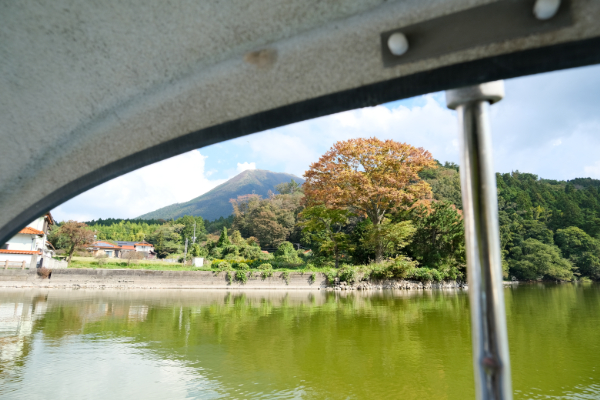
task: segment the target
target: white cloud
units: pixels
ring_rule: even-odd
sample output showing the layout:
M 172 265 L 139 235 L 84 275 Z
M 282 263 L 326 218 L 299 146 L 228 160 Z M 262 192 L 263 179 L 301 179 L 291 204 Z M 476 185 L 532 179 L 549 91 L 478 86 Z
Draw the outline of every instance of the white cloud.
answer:
M 240 173 L 247 170 L 252 170 L 256 169 L 256 163 L 254 162 L 250 162 L 239 163 L 238 161 L 237 165 L 237 169 L 238 173 Z
M 101 217 L 133 217 L 173 203 L 190 200 L 224 181 L 207 179 L 210 175 L 229 178 L 242 171 L 256 168 L 257 162 L 263 168 L 279 172 L 287 172 L 300 176 L 337 141 L 353 138 L 376 137 L 382 139 L 392 139 L 428 149 L 437 160 L 459 162 L 459 146 L 458 123 L 455 112 L 446 108 L 442 92 L 397 103 L 355 110 L 293 124 L 218 144 L 202 150 L 204 154 L 211 154 L 211 166 L 205 170 L 205 158 L 198 152 L 191 152 L 129 174 L 94 189 L 59 207 L 54 211 L 59 219 L 73 218 L 83 220 Z M 495 169 L 499 172 L 521 171 L 533 173 L 548 179 L 569 179 L 585 176 L 600 178 L 600 160 L 596 153 L 600 145 L 600 116 L 596 111 L 600 105 L 600 98 L 592 88 L 600 87 L 600 66 L 589 67 L 506 80 L 506 98 L 491 108 L 491 119 Z M 256 162 L 241 161 L 253 158 Z
M 506 172 L 517 170 L 533 173 L 548 179 L 571 179 L 584 176 L 597 159 L 597 150 L 600 145 L 600 117 L 597 110 L 600 105 L 597 90 L 591 89 L 600 87 L 600 65 L 580 68 L 506 80 L 506 98 L 492 107 L 492 127 L 494 139 L 494 157 L 497 171 Z
M 589 177 L 599 179 L 600 177 L 600 161 L 595 161 L 594 165 L 586 166 L 584 168 L 585 174 Z
M 302 122 L 238 139 L 230 142 L 233 145 L 242 147 L 255 159 L 261 159 L 261 167 L 277 171 L 288 172 L 300 176 L 323 154 L 337 141 L 375 136 L 381 139 L 392 139 L 425 148 L 431 152 L 435 158 L 458 162 L 457 122 L 453 112 L 435 100 L 433 95 L 423 96 L 424 105 L 410 108 L 401 105 L 391 109 L 384 106 L 379 106 L 349 111 L 330 116 Z
M 220 184 L 225 180 L 209 180 L 205 175 L 205 156 L 195 150 L 172 158 L 150 165 L 107 182 L 84 193 L 56 208 L 52 212 L 56 220 L 65 220 L 72 219 L 81 221 L 102 218 L 134 218 L 143 214 L 171 204 L 185 202 L 203 194 Z
M 600 105 L 600 98 L 591 87 L 600 87 L 600 65 L 523 77 L 506 81 L 506 98 L 492 107 L 491 117 L 495 168 L 499 173 L 519 170 L 536 174 L 549 179 L 571 179 L 592 174 L 600 144 L 600 116 L 596 111 Z M 459 140 L 457 115 L 446 108 L 443 92 L 415 98 L 410 105 L 379 106 L 349 111 L 312 120 L 305 121 L 232 141 L 234 145 L 245 146 L 254 159 L 261 160 L 261 167 L 300 175 L 338 140 L 371 136 L 405 142 L 429 150 L 435 158 L 441 161 L 459 162 Z

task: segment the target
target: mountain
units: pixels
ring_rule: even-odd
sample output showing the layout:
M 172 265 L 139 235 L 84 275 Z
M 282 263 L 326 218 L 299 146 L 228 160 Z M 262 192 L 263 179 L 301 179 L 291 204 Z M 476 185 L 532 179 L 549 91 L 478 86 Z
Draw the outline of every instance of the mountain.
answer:
M 247 170 L 239 174 L 231 179 L 208 192 L 196 198 L 184 203 L 178 203 L 170 205 L 140 216 L 136 219 L 167 219 L 176 218 L 186 215 L 201 216 L 205 219 L 212 220 L 216 219 L 222 216 L 226 217 L 232 214 L 233 210 L 229 200 L 237 198 L 238 195 L 257 194 L 266 197 L 269 191 L 275 192 L 275 186 L 282 183 L 288 183 L 292 179 L 301 184 L 304 183 L 304 179 L 291 174 L 273 172 L 265 170 L 259 170 Z

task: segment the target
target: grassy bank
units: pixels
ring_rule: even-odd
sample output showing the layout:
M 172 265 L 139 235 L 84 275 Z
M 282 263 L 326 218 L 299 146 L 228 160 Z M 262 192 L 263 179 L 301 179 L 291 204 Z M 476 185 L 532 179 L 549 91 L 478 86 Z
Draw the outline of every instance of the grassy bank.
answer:
M 296 264 L 272 261 L 256 260 L 235 261 L 215 260 L 201 268 L 158 260 L 133 260 L 129 262 L 116 259 L 98 259 L 90 257 L 74 257 L 69 268 L 76 269 L 80 268 L 97 269 L 123 269 L 169 271 L 202 271 L 227 272 L 227 276 L 232 279 L 245 281 L 244 277 L 253 274 L 261 274 L 269 277 L 275 272 L 323 273 L 331 284 L 336 280 L 351 283 L 372 279 L 408 279 L 426 282 L 461 279 L 452 270 L 444 271 L 426 268 L 417 268 L 415 263 L 406 259 L 400 258 L 380 263 L 374 263 L 367 265 L 343 265 L 338 269 L 327 266 L 317 266 L 313 264 L 304 262 Z
M 92 257 L 73 257 L 69 268 L 76 269 L 86 268 L 87 269 L 120 269 L 153 270 L 178 271 L 209 270 L 211 268 L 196 268 L 188 265 L 184 266 L 180 263 L 167 262 L 160 260 L 133 260 L 129 263 L 120 259 L 99 259 Z

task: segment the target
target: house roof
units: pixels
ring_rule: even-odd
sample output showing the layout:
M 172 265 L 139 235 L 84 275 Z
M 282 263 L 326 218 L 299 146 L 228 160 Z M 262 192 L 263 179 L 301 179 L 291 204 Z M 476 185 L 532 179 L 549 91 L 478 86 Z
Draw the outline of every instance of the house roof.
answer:
M 26 227 L 19 231 L 19 234 L 39 235 L 43 236 L 44 234 L 44 232 L 33 228 L 31 227 Z
M 133 246 L 124 245 L 120 247 L 122 248 L 120 249 L 129 250 L 135 250 L 135 247 Z
M 45 217 L 47 218 L 50 225 L 54 225 L 55 223 L 55 222 L 50 212 L 49 212 L 47 213 L 46 213 Z
M 103 241 L 97 241 L 93 243 L 88 247 L 101 248 L 119 249 L 122 247 L 113 244 L 109 242 Z
M 116 243 L 120 246 L 148 246 L 153 247 L 153 245 L 144 241 L 140 242 L 128 241 L 116 241 Z
M 19 254 L 28 255 L 41 254 L 41 252 L 39 251 L 32 251 L 20 250 L 0 249 L 0 253 L 7 254 Z

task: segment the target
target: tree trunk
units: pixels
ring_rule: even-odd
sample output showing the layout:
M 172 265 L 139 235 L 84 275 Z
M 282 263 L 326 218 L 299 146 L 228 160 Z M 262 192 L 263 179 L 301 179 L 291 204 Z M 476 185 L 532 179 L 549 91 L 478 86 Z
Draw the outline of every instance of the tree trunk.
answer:
M 336 244 L 334 244 L 334 248 L 335 262 L 335 268 L 338 269 L 339 267 L 339 253 L 338 248 Z
M 375 249 L 376 262 L 379 263 L 383 261 L 383 245 L 379 229 L 383 215 L 380 217 L 377 210 L 366 210 L 367 215 L 373 224 L 375 231 L 375 238 L 376 242 Z
M 380 231 L 380 226 L 379 221 L 375 226 L 375 237 L 376 243 L 375 250 L 376 262 L 380 264 L 383 260 L 383 245 L 381 236 Z
M 69 252 L 69 255 L 67 260 L 68 264 L 69 267 L 71 262 L 71 261 L 73 253 L 74 253 L 75 247 L 76 246 L 72 246 Z
M 376 257 L 376 261 L 377 263 L 381 263 L 383 260 L 383 248 L 382 244 L 381 239 L 379 236 L 379 234 L 377 234 L 377 242 L 375 255 Z

